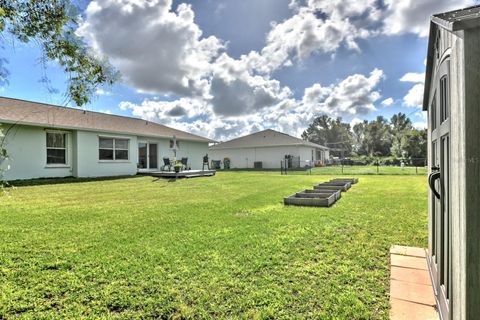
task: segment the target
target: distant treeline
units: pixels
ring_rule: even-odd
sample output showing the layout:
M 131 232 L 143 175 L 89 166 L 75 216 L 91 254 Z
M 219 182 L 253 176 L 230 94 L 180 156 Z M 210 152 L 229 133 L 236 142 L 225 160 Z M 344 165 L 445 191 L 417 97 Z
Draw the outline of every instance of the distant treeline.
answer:
M 325 115 L 317 117 L 302 134 L 303 139 L 331 148 L 331 155 L 343 158 L 343 157 L 366 158 L 390 157 L 392 162 L 396 162 L 400 159 L 421 159 L 427 157 L 427 130 L 414 128 L 411 120 L 404 113 L 397 113 L 389 120 L 379 115 L 375 120 L 369 121 L 366 120 L 351 127 L 349 123 L 342 122 L 342 118 L 339 117 L 335 119 Z

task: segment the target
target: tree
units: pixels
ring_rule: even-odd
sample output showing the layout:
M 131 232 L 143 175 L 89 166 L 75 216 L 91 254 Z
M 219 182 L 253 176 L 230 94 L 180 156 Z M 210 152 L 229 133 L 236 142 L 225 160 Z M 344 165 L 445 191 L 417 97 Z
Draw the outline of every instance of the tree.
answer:
M 391 154 L 396 157 L 400 158 L 404 156 L 404 147 L 403 142 L 406 141 L 402 138 L 413 130 L 412 122 L 404 113 L 399 113 L 392 116 L 390 123 L 391 123 L 391 129 L 392 141 Z
M 402 137 L 402 143 L 405 153 L 406 157 L 413 159 L 422 159 L 426 158 L 427 154 L 427 144 L 428 146 L 427 130 L 425 129 L 420 130 L 414 129 Z
M 326 115 L 322 115 L 314 119 L 313 123 L 303 132 L 302 139 L 332 148 L 331 154 L 339 156 L 350 154 L 352 149 L 352 134 L 350 124 L 346 123 L 343 123 L 341 117 L 333 119 Z
M 352 129 L 353 133 L 353 142 L 354 140 L 353 150 L 359 155 L 364 155 L 368 154 L 367 149 L 365 138 L 365 133 L 367 125 L 368 127 L 368 122 L 369 121 L 365 120 L 362 122 L 358 123 L 354 125 Z
M 427 150 L 427 139 L 426 130 L 418 130 L 414 128 L 410 119 L 404 113 L 398 113 L 392 117 L 390 121 L 381 116 L 370 122 L 366 120 L 356 124 L 351 129 L 349 124 L 342 122 L 341 118 L 333 119 L 325 115 L 316 118 L 313 122 L 302 135 L 303 139 L 319 144 L 328 146 L 333 149 L 338 148 L 346 149 L 345 155 L 349 155 L 352 150 L 358 155 L 380 157 L 393 155 L 400 158 L 426 158 Z M 332 154 L 337 155 L 343 155 L 338 151 L 333 151 Z
M 4 36 L 0 39 L 6 39 L 5 34 L 9 33 L 16 39 L 24 43 L 34 42 L 39 44 L 43 55 L 42 60 L 49 60 L 57 62 L 69 76 L 67 96 L 79 106 L 89 103 L 98 86 L 106 84 L 111 85 L 119 76 L 107 62 L 94 56 L 83 41 L 75 35 L 75 30 L 78 25 L 76 11 L 72 4 L 67 0 L 0 0 L 0 33 Z M 6 59 L 0 59 L 0 81 L 4 82 L 8 81 L 9 70 L 5 67 Z M 48 79 L 40 79 L 44 82 L 48 82 Z
M 388 156 L 390 153 L 391 142 L 391 138 L 388 121 L 382 116 L 378 116 L 375 121 L 361 123 L 356 125 L 353 132 L 357 132 L 356 135 L 361 134 L 360 154 L 371 156 Z

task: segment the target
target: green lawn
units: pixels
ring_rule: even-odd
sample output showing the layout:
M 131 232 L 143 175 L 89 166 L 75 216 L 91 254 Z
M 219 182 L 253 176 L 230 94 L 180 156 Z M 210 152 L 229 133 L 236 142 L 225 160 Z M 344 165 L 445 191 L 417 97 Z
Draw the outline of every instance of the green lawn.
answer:
M 280 175 L 276 172 L 219 172 L 216 177 L 180 180 L 174 183 L 149 177 L 18 187 L 0 197 L 0 318 L 172 318 L 176 319 L 195 318 L 293 319 L 304 318 L 331 319 L 388 319 L 389 247 L 394 244 L 427 246 L 427 188 L 424 176 L 360 176 L 360 181 L 331 208 L 283 207 L 282 197 L 330 178 L 332 176 Z

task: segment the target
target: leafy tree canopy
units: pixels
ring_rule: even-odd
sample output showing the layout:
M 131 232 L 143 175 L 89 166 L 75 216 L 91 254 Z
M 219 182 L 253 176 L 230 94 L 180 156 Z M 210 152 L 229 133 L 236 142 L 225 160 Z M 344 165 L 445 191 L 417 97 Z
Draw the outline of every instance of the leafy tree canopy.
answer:
M 316 118 L 302 134 L 302 138 L 317 144 L 329 147 L 332 149 L 332 154 L 341 156 L 342 155 L 349 155 L 352 149 L 352 133 L 350 129 L 350 124 L 346 123 L 343 123 L 341 118 L 332 119 L 326 115 L 323 115 Z
M 364 121 L 356 124 L 351 128 L 348 123 L 343 123 L 341 118 L 334 119 L 324 115 L 317 117 L 302 135 L 303 139 L 322 145 L 330 147 L 334 150 L 332 154 L 338 156 L 347 156 L 354 154 L 365 156 L 393 156 L 399 158 L 426 158 L 427 154 L 427 131 L 415 129 L 412 124 L 411 120 L 403 113 L 397 113 L 389 120 L 381 116 L 372 121 Z M 344 150 L 343 153 L 338 150 Z
M 24 43 L 33 42 L 38 43 L 45 59 L 57 62 L 69 76 L 67 96 L 80 106 L 90 102 L 95 93 L 97 86 L 106 84 L 110 86 L 119 76 L 107 62 L 94 56 L 80 38 L 75 35 L 75 30 L 78 25 L 77 21 L 76 8 L 67 0 L 0 0 L 0 29 L 2 45 L 5 45 L 5 34 L 11 34 L 15 39 Z M 8 82 L 9 70 L 5 66 L 7 61 L 0 58 L 0 81 Z

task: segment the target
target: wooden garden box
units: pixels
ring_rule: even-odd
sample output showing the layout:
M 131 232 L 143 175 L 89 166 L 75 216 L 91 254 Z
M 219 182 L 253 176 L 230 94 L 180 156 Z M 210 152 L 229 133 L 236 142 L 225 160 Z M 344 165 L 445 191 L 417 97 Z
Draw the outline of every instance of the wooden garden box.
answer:
M 311 197 L 307 198 L 301 197 L 303 196 L 296 193 L 288 197 L 284 198 L 284 204 L 287 205 L 303 206 L 316 207 L 329 207 L 335 203 L 337 199 L 335 193 L 329 194 L 317 194 L 317 196 L 313 198 Z

